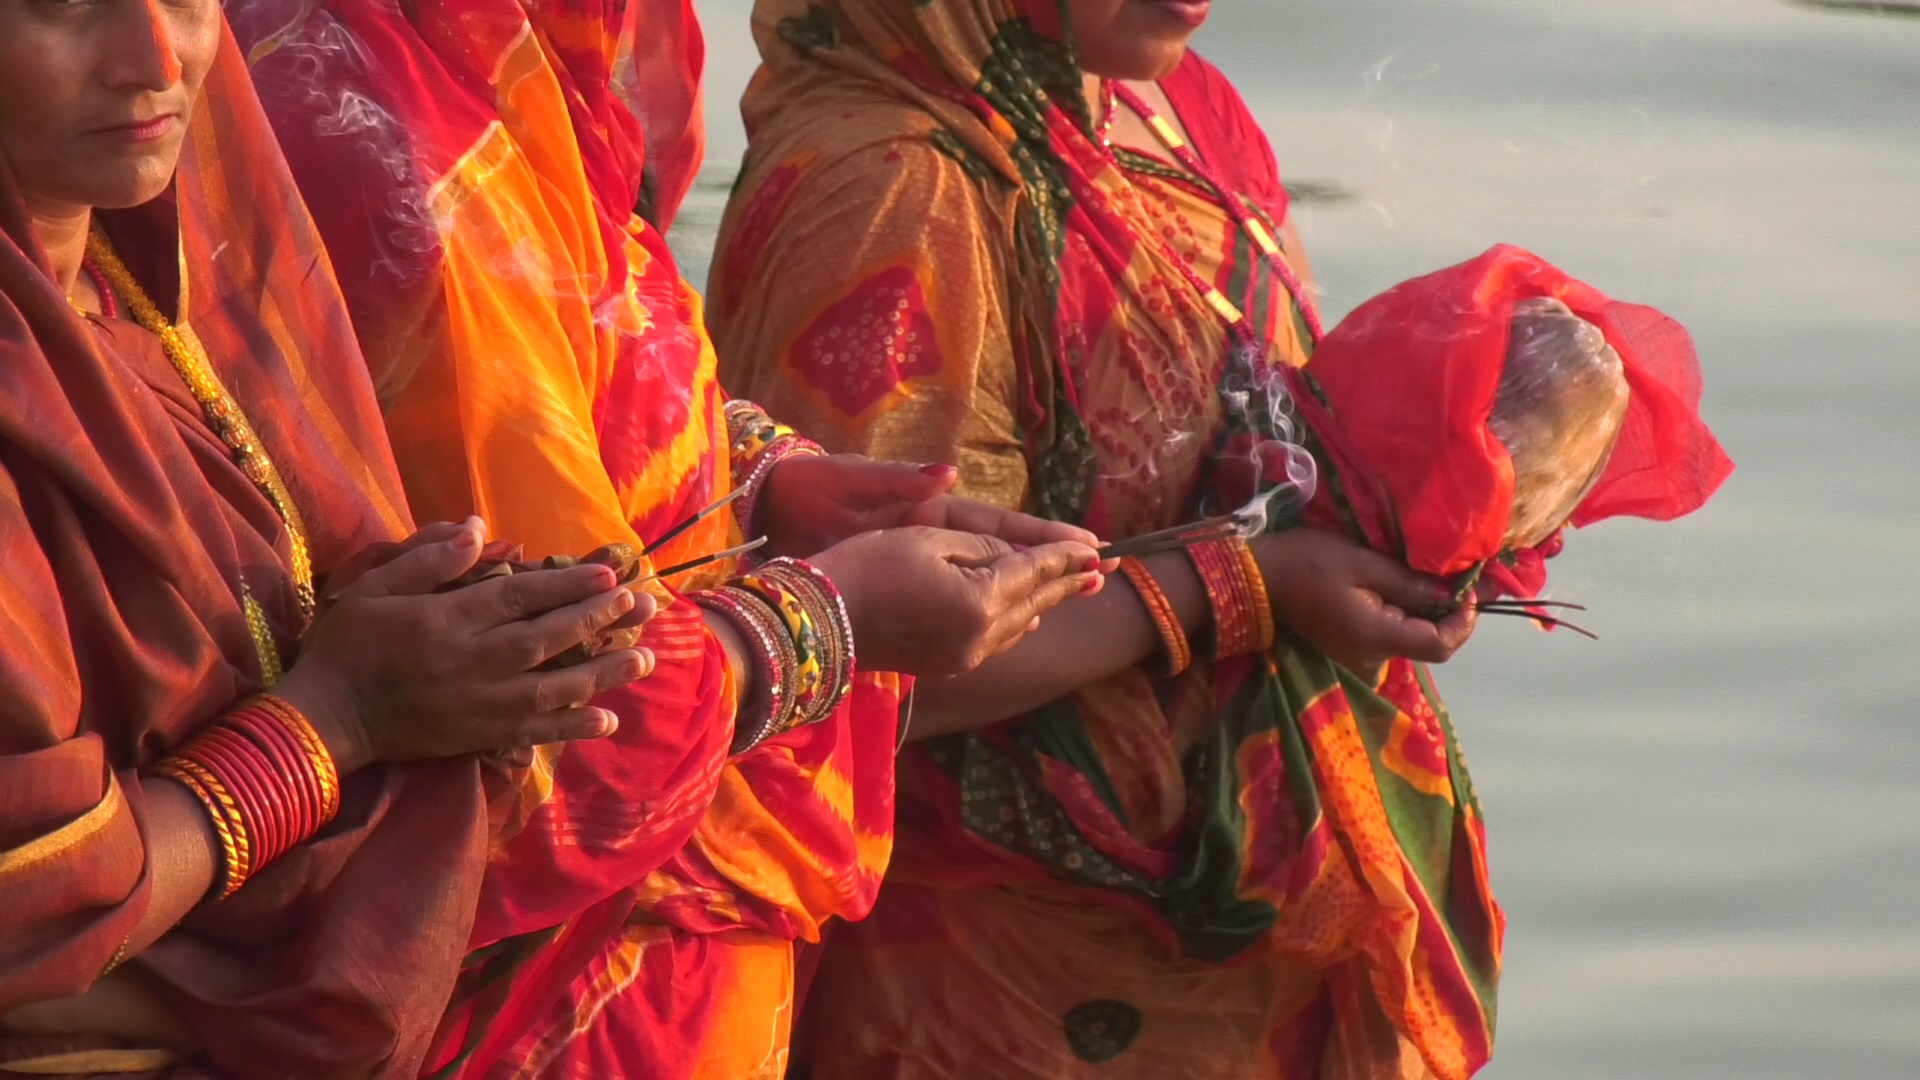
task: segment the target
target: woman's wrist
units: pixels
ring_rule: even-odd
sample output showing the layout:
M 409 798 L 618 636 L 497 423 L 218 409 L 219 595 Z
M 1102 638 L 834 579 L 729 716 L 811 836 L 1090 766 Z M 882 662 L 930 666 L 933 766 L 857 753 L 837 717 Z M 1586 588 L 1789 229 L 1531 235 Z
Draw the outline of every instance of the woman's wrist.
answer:
M 691 600 L 709 616 L 709 621 L 732 631 L 721 639 L 737 669 L 752 669 L 755 678 L 751 693 L 742 693 L 736 713 L 735 754 L 783 732 L 830 716 L 850 690 L 855 668 L 852 622 L 836 587 L 826 575 L 806 562 L 784 558 L 771 561 L 721 587 L 692 595 Z
M 340 774 L 318 731 L 296 706 L 270 694 L 260 694 L 247 699 L 142 771 L 146 776 L 174 781 L 201 803 L 218 841 L 218 870 L 210 895 L 217 899 L 231 895 L 273 861 L 314 835 L 336 815 L 340 800 Z
M 295 665 L 273 689 L 274 695 L 297 709 L 309 722 L 332 759 L 339 776 L 347 776 L 374 763 L 373 751 L 352 693 L 310 662 Z

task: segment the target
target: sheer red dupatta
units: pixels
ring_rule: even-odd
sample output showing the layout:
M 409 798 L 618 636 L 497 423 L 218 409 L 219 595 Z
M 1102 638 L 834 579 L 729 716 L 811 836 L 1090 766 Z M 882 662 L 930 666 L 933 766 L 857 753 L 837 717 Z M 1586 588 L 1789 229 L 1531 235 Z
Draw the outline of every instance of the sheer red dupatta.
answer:
M 1504 367 L 1514 306 L 1523 299 L 1551 296 L 1600 329 L 1623 361 L 1630 394 L 1625 424 L 1601 475 L 1568 522 L 1580 528 L 1617 515 L 1670 521 L 1700 508 L 1734 468 L 1699 415 L 1703 377 L 1690 338 L 1679 324 L 1652 308 L 1618 302 L 1523 250 L 1503 245 L 1465 263 L 1402 284 L 1360 306 L 1325 337 L 1295 388 L 1294 400 L 1321 443 L 1332 476 L 1315 498 L 1312 516 L 1323 527 L 1346 528 L 1347 510 L 1367 542 L 1425 572 L 1448 577 L 1481 567 L 1508 593 L 1533 598 L 1546 585 L 1546 559 L 1561 549 L 1558 535 L 1527 551 L 1505 551 L 1503 541 L 1514 497 L 1514 471 L 1506 450 L 1487 427 Z

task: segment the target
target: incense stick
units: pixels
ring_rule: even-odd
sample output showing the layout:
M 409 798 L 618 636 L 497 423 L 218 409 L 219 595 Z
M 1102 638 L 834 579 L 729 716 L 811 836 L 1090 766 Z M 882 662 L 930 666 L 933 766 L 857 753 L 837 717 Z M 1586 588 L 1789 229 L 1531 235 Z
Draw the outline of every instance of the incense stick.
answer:
M 1501 607 L 1491 608 L 1477 606 L 1480 611 L 1492 615 L 1505 615 L 1526 618 L 1543 625 L 1567 629 L 1595 641 L 1601 640 L 1596 633 L 1570 621 L 1543 614 L 1533 613 L 1518 609 Z
M 1141 556 L 1179 549 L 1209 540 L 1226 539 L 1239 534 L 1242 525 L 1238 516 L 1230 514 L 1144 534 L 1106 545 L 1095 552 L 1102 561 L 1114 559 Z
M 714 513 L 730 505 L 744 495 L 747 489 L 743 487 L 737 487 L 717 501 L 677 524 L 644 548 L 644 553 L 650 554 Z
M 768 538 L 764 536 L 743 544 L 655 571 L 635 584 L 667 577 L 700 567 L 722 559 L 745 554 L 763 546 L 768 542 Z

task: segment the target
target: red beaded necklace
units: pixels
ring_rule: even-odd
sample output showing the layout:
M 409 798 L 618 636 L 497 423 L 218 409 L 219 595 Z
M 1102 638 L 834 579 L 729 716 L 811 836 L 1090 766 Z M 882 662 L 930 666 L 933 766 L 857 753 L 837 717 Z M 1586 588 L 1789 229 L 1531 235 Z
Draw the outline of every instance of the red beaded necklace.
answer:
M 82 263 L 81 268 L 95 286 L 100 298 L 100 315 L 107 319 L 118 318 L 117 304 L 107 276 L 90 258 L 85 258 Z M 83 315 L 87 314 L 74 299 L 69 298 L 69 303 Z
M 1215 172 L 1197 155 L 1177 129 L 1128 86 L 1110 81 L 1103 83 L 1103 95 L 1106 99 L 1106 117 L 1101 133 L 1110 130 L 1115 109 L 1120 102 L 1140 116 L 1154 134 L 1191 174 L 1209 187 L 1237 225 L 1261 253 L 1269 267 L 1289 293 L 1315 345 L 1325 334 L 1317 308 L 1284 256 L 1281 246 L 1244 198 L 1222 183 Z M 1227 297 L 1203 278 L 1184 258 L 1174 257 L 1190 280 L 1243 339 L 1255 336 L 1249 318 Z

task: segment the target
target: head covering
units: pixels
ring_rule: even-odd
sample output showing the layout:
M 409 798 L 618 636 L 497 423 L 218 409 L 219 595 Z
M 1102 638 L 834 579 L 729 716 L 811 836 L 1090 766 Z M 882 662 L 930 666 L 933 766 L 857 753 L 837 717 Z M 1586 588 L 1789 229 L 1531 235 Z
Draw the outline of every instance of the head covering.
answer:
M 1300 408 L 1329 460 L 1329 483 L 1314 504 L 1312 518 L 1323 527 L 1341 529 L 1349 511 L 1365 542 L 1433 575 L 1453 576 L 1482 568 L 1509 593 L 1533 598 L 1546 583 L 1545 558 L 1561 548 L 1558 535 L 1528 550 L 1508 551 L 1504 542 L 1515 497 L 1515 474 L 1510 452 L 1488 427 L 1505 369 L 1516 306 L 1529 298 L 1554 298 L 1599 329 L 1621 358 L 1629 393 L 1625 421 L 1604 470 L 1570 516 L 1575 528 L 1623 515 L 1670 521 L 1703 506 L 1733 468 L 1699 415 L 1702 376 L 1690 339 L 1680 324 L 1650 308 L 1615 301 L 1524 250 L 1503 245 L 1467 262 L 1404 283 L 1361 305 L 1324 338 L 1310 367 L 1298 376 Z
M 0 863 L 0 1007 L 86 987 L 125 940 L 150 898 L 142 833 L 147 821 L 132 772 L 181 743 L 262 683 L 241 600 L 243 587 L 259 601 L 289 657 L 297 618 L 284 531 L 273 510 L 236 466 L 150 338 L 119 322 L 89 330 L 61 296 L 10 173 L 0 166 L 0 555 L 7 567 L 0 625 Z M 366 769 L 346 779 L 339 817 L 218 905 L 204 906 L 131 962 L 196 1034 L 216 1072 L 283 1075 L 413 1075 L 453 980 L 479 883 L 486 820 L 477 766 L 467 761 Z M 261 113 L 233 40 L 223 31 L 218 56 L 190 119 L 178 172 L 167 195 L 134 210 L 95 215 L 158 304 L 193 330 L 277 465 L 307 525 L 315 567 L 323 572 L 370 542 L 403 534 L 410 526 L 368 383 L 329 265 Z
M 1251 314 L 1263 341 L 1243 349 L 1179 259 L 1193 248 L 1218 248 L 1226 287 L 1264 280 L 1260 259 L 1219 213 L 1167 223 L 1174 210 L 1130 178 L 1103 144 L 1065 28 L 1064 6 L 1048 0 L 950 0 L 908 5 L 860 0 L 806 3 L 761 0 L 753 24 L 765 60 L 742 102 L 751 148 L 715 253 L 711 315 L 730 387 L 778 400 L 778 411 L 817 438 L 864 445 L 877 430 L 880 452 L 903 457 L 953 455 L 965 491 L 1118 536 L 1168 525 L 1200 508 L 1231 509 L 1254 493 L 1240 465 L 1254 442 L 1267 447 L 1269 484 L 1311 484 L 1311 467 L 1276 401 L 1252 390 L 1273 366 L 1303 362 L 1309 345 L 1283 294 Z M 1230 182 L 1258 178 L 1272 159 L 1263 141 L 1228 146 Z M 1288 209 L 1284 189 L 1261 184 L 1257 214 L 1274 230 Z M 887 356 L 877 369 L 841 349 L 840 339 L 866 341 Z M 863 323 L 896 305 L 894 339 L 872 338 Z M 847 198 L 843 178 L 858 168 L 874 178 Z M 1011 372 L 992 370 L 974 357 L 1012 353 Z M 1240 126 L 1205 113 L 1192 119 L 1212 129 Z M 1227 116 L 1245 111 L 1227 89 Z M 805 264 L 808 284 L 784 281 Z M 834 183 L 808 182 L 830 170 Z

